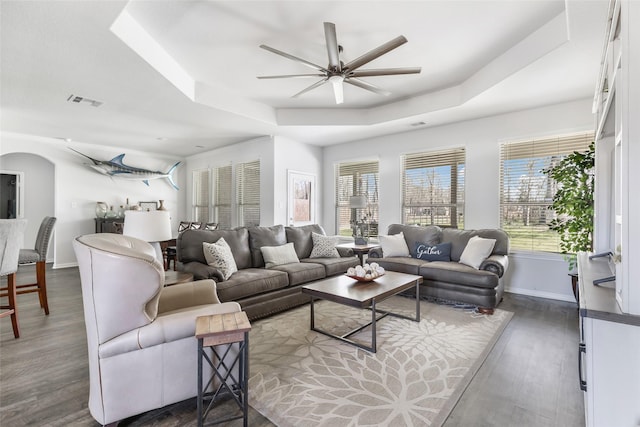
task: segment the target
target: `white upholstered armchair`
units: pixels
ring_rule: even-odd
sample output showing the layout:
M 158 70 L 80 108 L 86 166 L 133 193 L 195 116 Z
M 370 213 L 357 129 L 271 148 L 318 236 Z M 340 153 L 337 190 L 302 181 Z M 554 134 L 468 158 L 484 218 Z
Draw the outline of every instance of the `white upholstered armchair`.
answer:
M 157 259 L 153 247 L 146 242 L 126 236 L 104 233 L 77 237 L 73 243 L 80 270 L 89 359 L 90 381 L 89 408 L 93 417 L 104 426 L 131 416 L 197 396 L 197 341 L 195 337 L 195 319 L 199 316 L 240 311 L 240 305 L 234 302 L 219 303 L 214 280 L 205 280 L 164 287 L 164 268 Z

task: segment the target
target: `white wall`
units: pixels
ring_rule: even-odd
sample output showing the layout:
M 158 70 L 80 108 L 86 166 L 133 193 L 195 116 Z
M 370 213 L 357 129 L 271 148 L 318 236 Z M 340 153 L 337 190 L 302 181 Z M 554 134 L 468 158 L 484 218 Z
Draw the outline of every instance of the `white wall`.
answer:
M 171 213 L 173 228 L 177 230 L 177 221 L 184 217 L 184 191 L 176 191 L 163 179 L 151 181 L 148 187 L 140 181 L 113 179 L 98 173 L 84 165 L 88 161 L 66 147 L 71 147 L 90 156 L 103 160 L 112 158 L 122 153 L 119 149 L 73 142 L 69 143 L 55 139 L 30 136 L 3 132 L 1 136 L 0 155 L 11 153 L 33 153 L 48 159 L 55 166 L 55 215 L 57 219 L 55 233 L 54 268 L 66 267 L 77 265 L 71 244 L 72 239 L 76 236 L 95 232 L 95 202 L 100 201 L 117 206 L 124 205 L 127 196 L 131 202 L 165 200 L 165 205 Z M 155 170 L 168 170 L 171 165 L 180 159 L 171 158 L 150 153 L 126 151 L 125 164 Z M 185 186 L 184 169 L 182 164 L 174 174 L 174 180 L 181 188 Z
M 402 222 L 401 213 L 401 193 L 400 154 L 463 146 L 466 148 L 465 193 L 465 228 L 499 228 L 499 143 L 533 137 L 543 137 L 594 129 L 594 120 L 591 111 L 591 100 L 585 99 L 556 105 L 419 130 L 328 147 L 324 148 L 324 171 L 323 214 L 326 219 L 334 219 L 335 195 L 333 170 L 336 164 L 347 161 L 378 159 L 380 168 L 380 229 L 383 234 L 389 224 Z M 548 255 L 541 257 L 535 254 L 512 256 L 507 286 L 510 291 L 574 301 L 571 290 L 567 264 L 560 255 Z M 335 221 L 324 221 L 328 233 L 335 233 Z
M 322 205 L 322 182 L 321 177 L 323 173 L 322 164 L 322 148 L 301 143 L 282 137 L 275 137 L 275 147 L 274 156 L 275 160 L 274 167 L 275 174 L 274 179 L 274 188 L 273 193 L 275 210 L 274 215 L 275 220 L 274 224 L 289 225 L 288 200 L 288 171 L 303 172 L 309 174 L 315 175 L 316 179 L 315 203 L 311 204 L 315 206 L 315 222 L 324 226 L 321 207 Z

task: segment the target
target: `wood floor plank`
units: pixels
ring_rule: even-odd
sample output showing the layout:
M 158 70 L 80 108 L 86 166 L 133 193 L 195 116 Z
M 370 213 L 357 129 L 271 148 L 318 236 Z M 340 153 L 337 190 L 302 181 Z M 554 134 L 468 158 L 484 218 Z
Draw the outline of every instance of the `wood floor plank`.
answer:
M 583 397 L 578 387 L 577 366 L 578 316 L 575 304 L 507 294 L 500 308 L 514 312 L 513 318 L 447 420 L 444 426 L 558 426 L 567 427 L 584 426 Z M 52 270 L 49 266 L 47 273 L 50 315 L 45 317 L 36 294 L 18 295 L 18 304 L 22 337 L 14 340 L 10 321 L 0 320 L 0 426 L 98 426 L 87 409 L 89 383 L 87 353 L 78 268 Z M 195 426 L 195 398 L 124 420 L 120 426 Z M 271 422 L 250 407 L 250 426 L 273 426 Z M 35 269 L 21 267 L 17 283 L 24 283 L 35 278 Z M 225 425 L 233 427 L 243 425 L 240 419 Z

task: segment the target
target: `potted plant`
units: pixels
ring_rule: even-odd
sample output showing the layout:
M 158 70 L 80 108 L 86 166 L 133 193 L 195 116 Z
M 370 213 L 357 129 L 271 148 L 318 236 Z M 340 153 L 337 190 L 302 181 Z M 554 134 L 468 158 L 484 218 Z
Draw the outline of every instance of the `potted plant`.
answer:
M 574 271 L 577 261 L 576 253 L 582 251 L 591 251 L 593 242 L 594 216 L 594 185 L 595 147 L 593 141 L 585 152 L 574 152 L 568 155 L 557 164 L 543 171 L 546 175 L 557 183 L 558 187 L 550 207 L 557 214 L 550 224 L 550 228 L 558 233 L 560 238 L 560 249 L 569 262 L 569 269 Z

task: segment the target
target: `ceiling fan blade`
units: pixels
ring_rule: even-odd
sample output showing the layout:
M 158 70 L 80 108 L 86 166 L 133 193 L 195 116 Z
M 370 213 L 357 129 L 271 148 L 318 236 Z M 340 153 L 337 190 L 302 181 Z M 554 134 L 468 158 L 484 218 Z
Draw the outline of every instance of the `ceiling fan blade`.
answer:
M 316 88 L 328 82 L 328 77 L 324 79 L 317 82 L 297 93 L 292 96 L 292 98 L 298 97 L 299 96 Z
M 328 73 L 328 70 L 323 67 L 305 60 L 265 45 L 260 45 L 259 47 L 266 50 L 284 57 L 314 69 L 320 71 Z
M 385 96 L 389 96 L 391 93 L 376 86 L 353 77 L 344 78 L 344 82 L 378 94 Z
M 394 39 L 378 47 L 373 49 L 345 65 L 343 68 L 348 70 L 353 71 L 369 62 L 398 47 L 407 42 L 407 39 L 403 36 L 399 36 Z
M 382 76 L 389 75 L 412 74 L 417 74 L 421 72 L 421 67 L 408 67 L 404 68 L 389 68 L 379 69 L 359 70 L 348 73 L 347 76 L 352 77 L 359 77 Z
M 261 76 L 257 76 L 258 79 L 270 79 L 289 78 L 295 78 L 316 77 L 325 77 L 325 75 L 323 74 L 295 74 L 291 75 L 283 75 Z
M 341 67 L 339 55 L 339 50 L 335 26 L 334 24 L 329 22 L 325 22 L 324 25 L 325 37 L 328 55 L 329 64 L 329 68 L 333 71 L 341 72 Z

